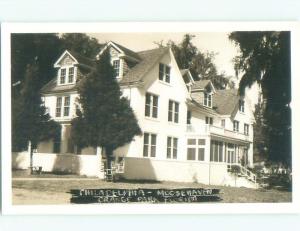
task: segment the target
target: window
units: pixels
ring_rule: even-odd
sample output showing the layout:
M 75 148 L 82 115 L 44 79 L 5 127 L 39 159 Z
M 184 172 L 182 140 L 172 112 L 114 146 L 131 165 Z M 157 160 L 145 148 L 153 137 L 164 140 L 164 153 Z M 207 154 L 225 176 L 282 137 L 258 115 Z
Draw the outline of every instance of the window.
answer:
M 75 67 L 71 66 L 73 67 L 69 67 L 61 68 L 59 73 L 60 73 L 59 79 L 58 83 L 61 84 L 70 84 L 74 82 L 75 78 L 75 71 L 76 71 Z
M 239 121 L 234 120 L 233 123 L 233 131 L 239 132 Z
M 244 133 L 245 135 L 249 135 L 249 124 L 244 124 Z
M 192 115 L 191 111 L 187 111 L 187 124 L 191 124 L 191 117 Z
M 56 117 L 61 117 L 61 113 L 62 101 L 62 97 L 57 97 L 56 104 Z
M 213 140 L 211 141 L 210 154 L 210 161 L 217 162 L 223 162 L 223 160 L 225 161 L 223 157 L 223 142 L 219 141 L 215 141 Z
M 156 138 L 157 138 L 156 134 L 144 133 L 144 141 L 143 156 L 146 157 L 155 157 L 156 155 Z
M 205 120 L 206 124 L 209 125 L 213 125 L 213 118 L 211 117 L 207 117 L 206 115 Z
M 159 66 L 159 80 L 169 83 L 170 83 L 170 67 L 167 65 L 160 63 Z
M 224 129 L 225 127 L 225 119 L 222 119 L 221 121 L 221 125 Z
M 245 104 L 244 100 L 239 100 L 239 110 L 240 112 L 244 112 L 244 108 L 245 110 L 244 105 Z
M 168 121 L 178 123 L 179 119 L 179 103 L 171 100 L 169 100 L 168 113 Z
M 70 96 L 66 96 L 62 97 L 57 97 L 56 104 L 56 117 L 61 117 L 62 115 L 65 116 L 69 116 L 70 112 Z M 62 111 L 62 107 L 63 109 L 63 114 Z
M 64 116 L 69 116 L 70 106 L 70 96 L 68 96 L 64 98 Z
M 159 117 L 158 116 L 158 96 L 148 93 L 146 93 L 145 106 L 145 116 L 155 118 Z
M 68 71 L 68 81 L 69 83 L 73 83 L 74 79 L 74 67 L 70 67 Z
M 178 138 L 171 137 L 167 137 L 167 158 L 170 159 L 177 159 L 177 150 L 178 142 Z
M 208 107 L 212 107 L 212 94 L 207 92 L 204 92 L 204 105 Z
M 60 77 L 60 84 L 64 84 L 65 83 L 66 75 L 66 70 L 64 67 L 62 70 L 61 68 Z
M 118 78 L 119 76 L 120 64 L 120 60 L 114 60 L 113 62 L 113 66 L 115 77 Z
M 188 139 L 187 141 L 188 145 L 187 150 L 187 160 L 193 160 L 204 161 L 205 159 L 205 146 L 206 140 L 204 139 Z

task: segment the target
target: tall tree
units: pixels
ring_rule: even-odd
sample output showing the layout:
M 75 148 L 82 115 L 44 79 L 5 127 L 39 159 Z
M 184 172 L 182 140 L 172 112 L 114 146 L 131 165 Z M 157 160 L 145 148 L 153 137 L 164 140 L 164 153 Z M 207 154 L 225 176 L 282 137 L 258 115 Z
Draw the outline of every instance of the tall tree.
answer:
M 61 42 L 57 34 L 53 34 L 49 33 L 45 34 L 23 34 L 17 33 L 19 34 L 11 34 L 11 69 L 12 85 L 20 81 L 18 87 L 11 89 L 16 93 L 20 92 L 21 87 L 24 79 L 27 66 L 33 59 L 38 59 L 39 71 L 44 74 L 40 75 L 37 83 L 40 87 L 42 86 L 53 78 L 55 74 L 55 71 L 53 67 L 53 64 L 58 57 L 60 52 Z
M 134 136 L 142 134 L 136 118 L 128 100 L 121 96 L 121 92 L 112 67 L 110 63 L 110 56 L 108 52 L 104 52 L 96 65 L 95 70 L 80 82 L 79 91 L 79 102 L 82 110 L 77 113 L 78 117 L 74 118 L 71 123 L 72 125 L 71 136 L 75 144 L 81 147 L 85 147 L 89 146 L 96 147 L 102 147 L 105 151 L 107 163 L 107 168 L 111 168 L 111 162 L 113 155 L 113 151 L 117 148 L 131 142 Z
M 67 49 L 78 53 L 85 57 L 93 59 L 95 59 L 96 55 L 100 52 L 100 50 L 103 45 L 99 44 L 98 40 L 87 35 L 82 33 L 66 33 L 61 36 L 62 45 L 63 49 Z
M 36 148 L 39 142 L 55 138 L 60 135 L 60 125 L 51 119 L 48 113 L 47 114 L 45 108 L 43 105 L 39 91 L 39 85 L 38 83 L 40 74 L 38 69 L 36 62 L 27 65 L 26 70 L 24 81 L 24 86 L 20 93 L 20 98 L 16 101 L 13 100 L 13 108 L 14 110 L 12 122 L 12 138 L 13 148 L 17 151 L 23 150 L 27 148 L 29 142 L 31 146 L 30 160 L 31 158 L 30 165 L 32 168 L 32 150 Z
M 203 79 L 207 79 L 211 80 L 214 85 L 217 89 L 223 89 L 227 87 L 232 88 L 234 87 L 234 83 L 229 79 L 232 78 L 224 73 L 218 73 L 217 67 L 214 63 L 214 59 L 216 54 L 213 52 L 206 52 L 204 53 L 199 51 L 197 47 L 192 43 L 192 39 L 196 36 L 189 34 L 185 34 L 182 41 L 178 44 L 170 40 L 167 45 L 171 47 L 178 65 L 180 69 L 189 69 L 191 73 L 195 80 Z
M 263 118 L 266 122 L 267 128 L 266 134 L 268 142 L 267 146 L 268 150 L 268 156 L 269 160 L 283 162 L 287 164 L 291 164 L 291 110 L 289 105 L 291 98 L 291 73 L 290 40 L 290 32 L 285 32 L 272 31 L 268 32 L 232 32 L 229 37 L 239 47 L 240 52 L 236 59 L 235 67 L 242 75 L 239 86 L 239 91 L 242 96 L 247 86 L 252 86 L 253 83 L 257 83 L 261 86 L 263 101 L 262 100 Z

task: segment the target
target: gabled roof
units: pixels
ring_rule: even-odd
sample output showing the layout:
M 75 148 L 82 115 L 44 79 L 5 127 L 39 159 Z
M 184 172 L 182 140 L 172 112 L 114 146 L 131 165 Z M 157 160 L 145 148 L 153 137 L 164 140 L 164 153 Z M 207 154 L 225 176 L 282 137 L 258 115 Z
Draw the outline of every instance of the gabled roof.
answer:
M 78 85 L 73 84 L 59 85 L 57 85 L 57 77 L 56 77 L 53 79 L 45 85 L 44 85 L 40 91 L 40 92 L 44 94 L 51 93 L 55 93 L 68 92 L 76 90 L 77 86 Z
M 95 61 L 91 59 L 84 57 L 78 53 L 74 51 L 71 51 L 65 50 L 61 56 L 60 56 L 56 62 L 55 61 L 54 67 L 59 67 L 59 64 L 62 59 L 67 55 L 68 55 L 74 60 L 75 64 L 82 64 L 91 67 L 93 67 L 95 63 Z
M 227 89 L 223 90 L 217 90 L 213 97 L 212 103 L 213 101 L 213 106 L 218 113 L 222 115 L 231 115 L 235 109 L 237 104 L 238 104 L 240 97 L 239 97 L 237 89 Z
M 126 56 L 130 58 L 132 58 L 137 61 L 141 60 L 140 59 L 139 54 L 135 52 L 115 42 L 111 41 L 109 41 L 103 48 L 99 53 L 97 56 L 97 58 L 109 47 L 111 46 L 115 48 L 117 51 Z
M 119 83 L 124 84 L 133 83 L 141 81 L 145 74 L 147 74 L 151 69 L 168 50 L 169 52 L 169 48 L 165 47 L 161 48 L 143 51 L 136 53 L 140 56 L 141 61 L 135 65 L 132 69 L 130 69 L 122 79 Z
M 180 71 L 183 78 L 186 84 L 190 82 L 193 84 L 195 83 L 195 82 L 189 70 L 190 69 L 181 69 Z
M 95 64 L 95 60 L 93 59 L 87 58 L 74 51 L 69 52 L 75 57 L 79 64 L 83 64 L 89 66 L 89 67 L 93 67 Z
M 132 57 L 138 60 L 140 60 L 139 54 L 119 44 L 115 42 L 111 42 L 113 41 L 110 42 L 114 44 L 122 50 L 126 56 Z
M 208 85 L 210 85 L 214 93 L 215 91 L 215 89 L 211 81 L 209 80 L 196 80 L 198 81 L 194 81 L 194 83 L 192 87 L 192 91 L 200 90 L 204 90 Z

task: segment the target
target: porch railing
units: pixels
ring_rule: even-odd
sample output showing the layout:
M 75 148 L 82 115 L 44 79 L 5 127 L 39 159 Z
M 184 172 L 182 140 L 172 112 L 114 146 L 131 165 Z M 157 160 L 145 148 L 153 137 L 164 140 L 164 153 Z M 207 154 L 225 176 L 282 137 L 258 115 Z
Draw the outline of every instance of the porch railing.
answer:
M 207 134 L 205 135 L 212 134 L 220 135 L 232 138 L 240 139 L 249 141 L 249 136 L 239 132 L 229 130 L 222 127 L 218 127 L 213 125 L 195 126 L 191 124 L 188 124 L 186 128 L 186 132 L 191 133 Z
M 239 172 L 237 172 L 241 174 L 241 176 L 245 177 L 249 180 L 256 184 L 257 182 L 257 178 L 256 174 L 255 174 L 251 171 L 245 167 L 238 163 L 233 163 L 235 164 L 229 164 L 228 166 L 228 170 L 231 171 L 235 167 L 239 168 Z

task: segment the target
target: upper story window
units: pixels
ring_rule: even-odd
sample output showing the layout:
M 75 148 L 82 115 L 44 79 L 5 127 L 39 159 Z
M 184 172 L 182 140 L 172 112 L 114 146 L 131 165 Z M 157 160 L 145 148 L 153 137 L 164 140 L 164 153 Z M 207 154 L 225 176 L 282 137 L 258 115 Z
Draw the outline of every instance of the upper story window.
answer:
M 212 94 L 208 92 L 204 92 L 204 105 L 208 107 L 212 107 Z
M 233 131 L 239 132 L 239 121 L 235 120 L 233 122 Z
M 65 67 L 60 69 L 59 74 L 60 72 L 59 77 L 59 84 L 70 84 L 74 83 L 75 79 L 75 67 L 71 66 L 73 67 Z
M 65 84 L 66 76 L 66 68 L 62 68 L 60 71 L 60 84 Z
M 245 110 L 245 101 L 243 100 L 239 100 L 239 110 L 240 112 L 244 112 Z
M 178 123 L 179 119 L 179 103 L 171 100 L 169 100 L 168 111 L 168 121 Z
M 249 135 L 249 124 L 246 124 L 245 122 L 244 127 L 244 133 L 245 135 Z
M 221 121 L 221 125 L 224 129 L 225 127 L 225 119 L 222 119 Z
M 206 115 L 205 120 L 206 124 L 209 125 L 213 125 L 213 118 L 211 117 L 207 117 Z
M 188 110 L 187 113 L 187 124 L 191 124 L 191 122 L 192 112 Z
M 70 67 L 68 73 L 68 83 L 73 83 L 74 79 L 74 67 Z
M 70 115 L 70 96 L 60 96 L 62 97 L 57 97 L 56 100 L 56 112 L 55 116 L 57 117 L 68 116 Z
M 145 116 L 155 118 L 159 117 L 158 116 L 158 96 L 155 95 L 150 93 L 146 93 L 145 106 Z
M 119 77 L 120 69 L 120 60 L 114 60 L 113 62 L 113 66 L 115 77 L 118 78 Z
M 169 83 L 170 83 L 170 67 L 167 65 L 160 63 L 159 66 L 159 80 Z

